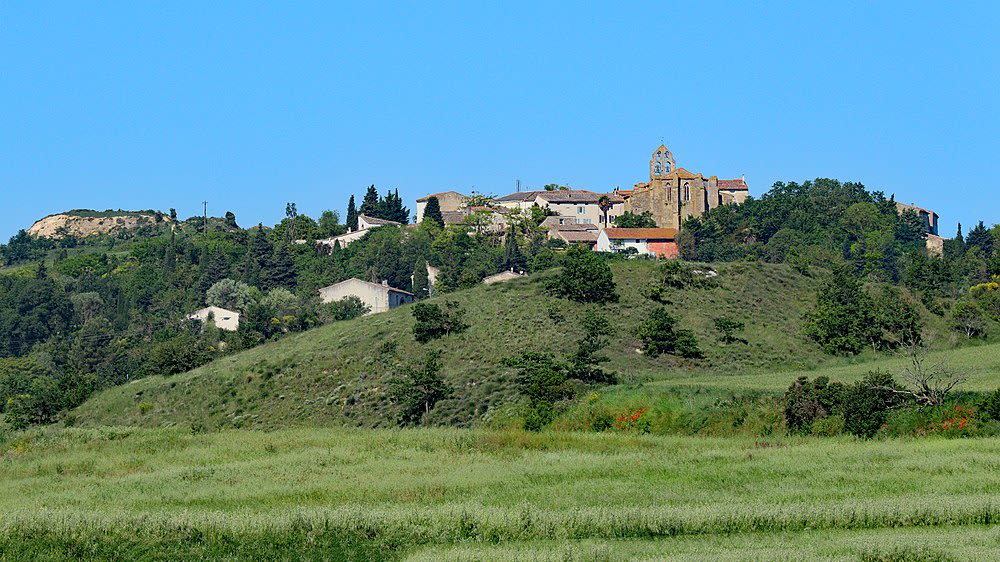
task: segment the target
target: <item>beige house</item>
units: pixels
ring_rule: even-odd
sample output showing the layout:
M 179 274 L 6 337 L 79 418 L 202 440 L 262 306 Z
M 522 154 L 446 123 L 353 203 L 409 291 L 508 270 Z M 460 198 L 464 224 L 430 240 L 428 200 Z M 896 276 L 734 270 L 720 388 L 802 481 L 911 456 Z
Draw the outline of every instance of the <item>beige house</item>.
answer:
M 539 225 L 547 230 L 546 234 L 547 238 L 561 240 L 568 244 L 577 243 L 581 243 L 586 245 L 592 249 L 596 243 L 600 229 L 596 224 L 577 224 L 573 218 L 558 216 L 551 216 L 545 218 Z
M 447 213 L 459 213 L 463 208 L 470 197 L 455 191 L 445 191 L 447 192 L 436 193 L 417 199 L 416 214 L 416 224 L 422 221 L 428 200 L 432 197 L 437 197 L 443 216 Z
M 318 290 L 322 303 L 328 303 L 338 301 L 351 296 L 355 296 L 370 309 L 369 314 L 374 314 L 384 312 L 401 305 L 412 302 L 414 297 L 412 293 L 391 287 L 385 282 L 380 284 L 352 278 Z
M 214 306 L 208 306 L 193 313 L 187 316 L 188 319 L 201 321 L 205 324 L 210 318 L 219 329 L 229 331 L 237 331 L 240 323 L 240 313 Z
M 520 209 L 527 212 L 534 205 L 548 209 L 564 218 L 569 219 L 578 224 L 589 224 L 604 228 L 614 223 L 615 219 L 625 210 L 624 198 L 612 193 L 600 193 L 584 190 L 562 190 L 546 191 L 542 190 L 514 193 L 495 200 L 496 204 L 512 209 Z M 607 225 L 604 221 L 605 214 L 599 203 L 603 197 L 607 197 L 610 204 L 607 214 Z

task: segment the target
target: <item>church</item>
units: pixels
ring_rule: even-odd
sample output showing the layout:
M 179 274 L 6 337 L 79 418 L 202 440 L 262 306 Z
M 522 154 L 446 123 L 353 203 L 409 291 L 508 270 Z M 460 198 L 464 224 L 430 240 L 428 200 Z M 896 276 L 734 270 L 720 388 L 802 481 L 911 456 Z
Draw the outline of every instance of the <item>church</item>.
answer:
M 700 216 L 711 208 L 731 203 L 741 204 L 749 195 L 748 187 L 744 179 L 720 179 L 716 176 L 705 177 L 678 166 L 670 150 L 662 145 L 653 152 L 649 166 L 649 182 L 639 182 L 630 190 L 615 189 L 615 193 L 624 199 L 624 210 L 637 214 L 650 212 L 659 227 L 679 229 L 687 218 Z

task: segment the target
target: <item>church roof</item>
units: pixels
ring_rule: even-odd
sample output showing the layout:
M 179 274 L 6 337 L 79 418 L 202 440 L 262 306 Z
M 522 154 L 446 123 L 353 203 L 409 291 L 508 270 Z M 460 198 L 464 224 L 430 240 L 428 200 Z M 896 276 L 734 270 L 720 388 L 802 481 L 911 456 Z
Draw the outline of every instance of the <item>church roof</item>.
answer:
M 442 196 L 449 195 L 456 195 L 462 198 L 468 199 L 468 196 L 452 190 L 452 191 L 441 192 L 427 195 L 416 200 L 418 202 L 424 202 L 428 201 L 430 197 L 436 197 L 440 199 Z
M 734 190 L 748 190 L 748 186 L 743 179 L 733 179 L 729 180 L 718 180 L 718 185 L 719 189 Z
M 698 179 L 704 177 L 700 174 L 695 174 L 689 171 L 682 167 L 679 167 L 667 174 L 666 177 L 676 177 L 682 179 Z

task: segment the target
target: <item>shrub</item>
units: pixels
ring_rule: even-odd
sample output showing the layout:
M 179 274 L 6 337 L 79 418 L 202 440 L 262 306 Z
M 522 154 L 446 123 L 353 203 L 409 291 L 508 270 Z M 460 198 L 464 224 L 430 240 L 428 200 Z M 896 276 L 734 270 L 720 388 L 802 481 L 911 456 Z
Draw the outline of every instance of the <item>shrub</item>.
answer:
M 814 424 L 818 421 L 841 411 L 844 399 L 845 389 L 844 385 L 838 382 L 830 383 L 828 377 L 821 376 L 811 381 L 805 376 L 800 376 L 787 390 L 784 397 L 784 412 L 786 425 L 790 432 L 797 433 L 810 433 L 814 431 Z
M 687 358 L 697 358 L 702 356 L 702 352 L 698 346 L 697 339 L 693 332 L 689 330 L 677 328 L 677 320 L 664 308 L 655 308 L 649 314 L 647 318 L 638 328 L 636 334 L 643 344 L 643 352 L 650 357 L 657 357 L 663 353 L 676 355 Z
M 352 295 L 339 300 L 329 303 L 324 306 L 324 316 L 330 320 L 335 321 L 341 321 L 350 320 L 364 315 L 370 312 L 370 308 L 357 297 Z
M 531 431 L 539 431 L 555 418 L 555 405 L 560 400 L 572 398 L 574 394 L 573 386 L 569 384 L 566 369 L 552 354 L 531 352 L 524 352 L 519 356 L 505 361 L 506 365 L 517 369 L 515 383 L 520 394 L 527 399 L 528 408 L 525 414 L 525 428 Z
M 617 302 L 618 298 L 616 287 L 611 270 L 607 263 L 595 253 L 579 245 L 573 245 L 567 250 L 563 263 L 563 270 L 549 282 L 548 287 L 549 291 L 558 296 L 578 302 L 591 303 L 598 303 Z
M 1000 389 L 999 389 L 987 395 L 979 404 L 981 415 L 985 418 L 991 420 L 1000 421 Z
M 747 343 L 746 340 L 736 335 L 738 332 L 742 332 L 745 327 L 745 322 L 723 316 L 715 319 L 714 322 L 716 329 L 721 333 L 720 341 L 727 344 L 736 342 Z
M 449 335 L 454 332 L 459 334 L 469 327 L 463 322 L 464 312 L 459 306 L 457 302 L 451 301 L 446 301 L 443 308 L 437 304 L 423 303 L 415 303 L 411 311 L 416 321 L 413 327 L 414 338 L 419 342 L 426 343 L 434 339 Z
M 872 438 L 885 424 L 890 412 L 904 403 L 900 397 L 893 389 L 902 390 L 891 374 L 879 371 L 872 371 L 864 378 L 848 388 L 844 394 L 843 406 L 844 428 L 853 435 L 865 438 Z
M 416 425 L 433 409 L 436 403 L 452 394 L 452 388 L 440 375 L 441 370 L 440 353 L 436 351 L 428 351 L 420 368 L 404 367 L 400 375 L 389 382 L 389 397 L 400 406 L 400 423 L 404 425 Z

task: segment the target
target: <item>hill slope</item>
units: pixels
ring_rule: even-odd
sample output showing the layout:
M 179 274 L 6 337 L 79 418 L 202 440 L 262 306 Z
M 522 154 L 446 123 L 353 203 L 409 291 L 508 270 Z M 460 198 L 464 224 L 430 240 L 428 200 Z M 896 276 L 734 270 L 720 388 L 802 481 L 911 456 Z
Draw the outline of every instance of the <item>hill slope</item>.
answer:
M 465 309 L 469 330 L 423 345 L 414 341 L 411 330 L 414 323 L 408 306 L 378 315 L 330 325 L 224 358 L 188 373 L 169 377 L 152 377 L 101 392 L 71 414 L 75 423 L 90 426 L 114 424 L 153 426 L 188 424 L 204 428 L 327 425 L 388 426 L 386 384 L 402 365 L 415 364 L 427 350 L 441 350 L 445 376 L 455 389 L 452 397 L 436 405 L 429 422 L 462 425 L 493 415 L 516 398 L 509 371 L 500 365 L 502 360 L 525 350 L 569 353 L 582 333 L 578 319 L 588 307 L 546 295 L 542 282 L 551 272 L 502 284 L 478 287 L 449 296 Z M 802 336 L 802 317 L 812 305 L 818 279 L 801 275 L 787 266 L 750 263 L 721 264 L 716 288 L 690 289 L 674 294 L 672 308 L 682 325 L 696 331 L 706 355 L 703 360 L 691 361 L 665 356 L 653 360 L 637 353 L 633 332 L 654 304 L 642 292 L 656 275 L 655 263 L 636 261 L 613 264 L 621 302 L 601 307 L 618 330 L 605 352 L 611 360 L 605 366 L 626 383 L 695 375 L 733 374 L 809 368 L 822 364 L 839 364 L 846 360 L 824 356 L 817 346 Z M 748 344 L 718 345 L 713 319 L 724 315 L 746 321 Z

